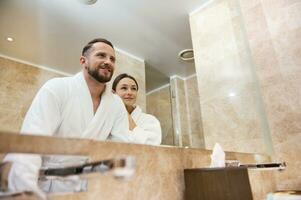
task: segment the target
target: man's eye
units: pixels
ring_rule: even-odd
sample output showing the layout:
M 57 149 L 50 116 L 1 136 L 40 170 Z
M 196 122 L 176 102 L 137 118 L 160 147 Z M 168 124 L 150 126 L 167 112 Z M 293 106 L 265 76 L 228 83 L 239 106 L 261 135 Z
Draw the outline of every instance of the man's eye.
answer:
M 128 88 L 124 87 L 121 87 L 122 90 L 126 90 Z

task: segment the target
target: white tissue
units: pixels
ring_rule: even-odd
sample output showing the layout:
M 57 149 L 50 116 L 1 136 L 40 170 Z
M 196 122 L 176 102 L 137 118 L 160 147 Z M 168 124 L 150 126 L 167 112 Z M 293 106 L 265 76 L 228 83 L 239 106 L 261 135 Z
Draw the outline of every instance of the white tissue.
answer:
M 214 147 L 213 151 L 211 155 L 211 162 L 210 167 L 225 167 L 225 155 L 224 151 L 223 151 L 221 146 L 217 143 L 216 143 Z

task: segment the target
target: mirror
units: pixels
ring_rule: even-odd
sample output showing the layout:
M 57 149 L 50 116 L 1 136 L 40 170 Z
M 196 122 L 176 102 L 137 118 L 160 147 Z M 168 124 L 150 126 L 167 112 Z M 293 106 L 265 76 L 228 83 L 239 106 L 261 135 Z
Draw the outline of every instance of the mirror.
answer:
M 42 164 L 40 170 L 37 169 L 38 179 L 38 184 L 41 191 L 48 194 L 55 193 L 63 193 L 86 192 L 88 191 L 88 180 L 100 178 L 94 175 L 109 175 L 120 180 L 128 180 L 132 178 L 135 173 L 135 158 L 132 156 L 127 156 L 103 160 L 91 160 L 90 156 L 68 155 L 31 154 L 14 154 L 9 154 L 10 158 L 4 162 L 0 162 L 0 199 L 10 196 L 22 195 L 20 194 L 22 193 L 9 191 L 8 182 L 8 174 L 10 170 L 15 170 L 14 172 L 17 179 L 27 178 L 31 180 L 29 175 L 25 173 L 35 172 L 34 164 L 26 164 L 24 160 L 32 161 L 38 159 L 42 160 Z M 16 176 L 21 174 L 19 170 L 25 168 L 31 169 L 28 171 L 22 171 L 26 174 L 23 176 Z M 33 190 L 34 192 L 33 185 L 26 185 Z M 22 158 L 21 162 L 17 160 Z M 22 183 L 25 185 L 29 183 Z M 15 161 L 14 166 L 12 163 Z
M 137 104 L 145 111 L 155 116 L 160 120 L 162 129 L 162 145 L 212 149 L 217 141 L 228 151 L 256 153 L 271 152 L 271 141 L 253 64 L 239 2 L 231 1 L 226 4 L 219 1 L 185 1 L 175 4 L 172 0 L 162 1 L 98 1 L 91 5 L 83 4 L 83 1 L 62 1 L 58 0 L 48 1 L 29 0 L 25 2 L 20 0 L 1 0 L 0 7 L 1 29 L 0 35 L 1 73 L 0 77 L 1 129 L 18 132 L 25 114 L 36 91 L 46 80 L 58 76 L 73 74 L 80 70 L 78 62 L 80 51 L 87 41 L 100 36 L 113 41 L 117 50 L 117 68 L 115 74 L 126 72 L 136 77 L 140 90 Z M 183 62 L 178 56 L 179 52 L 194 47 L 194 61 Z M 221 13 L 225 16 L 215 16 L 215 13 Z M 13 38 L 11 43 L 7 37 Z M 40 67 L 34 69 L 28 66 Z

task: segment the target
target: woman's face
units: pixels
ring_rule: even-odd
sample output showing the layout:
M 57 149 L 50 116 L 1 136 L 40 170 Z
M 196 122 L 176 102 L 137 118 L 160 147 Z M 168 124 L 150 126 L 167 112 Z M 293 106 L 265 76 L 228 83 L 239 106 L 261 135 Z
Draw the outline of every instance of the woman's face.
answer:
M 116 94 L 120 96 L 126 106 L 132 106 L 135 104 L 137 96 L 138 89 L 136 84 L 135 81 L 129 78 L 124 78 L 120 80 L 116 87 Z

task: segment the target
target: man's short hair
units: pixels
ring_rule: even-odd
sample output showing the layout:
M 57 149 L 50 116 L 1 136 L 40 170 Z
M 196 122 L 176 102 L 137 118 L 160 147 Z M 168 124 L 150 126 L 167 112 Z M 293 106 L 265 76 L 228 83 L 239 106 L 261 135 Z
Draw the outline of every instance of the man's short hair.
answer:
M 114 50 L 113 44 L 109 41 L 103 38 L 97 38 L 90 41 L 90 42 L 85 45 L 82 51 L 82 56 L 86 56 L 89 52 L 89 51 L 92 47 L 94 43 L 102 42 L 103 43 L 107 44 L 113 48 Z

